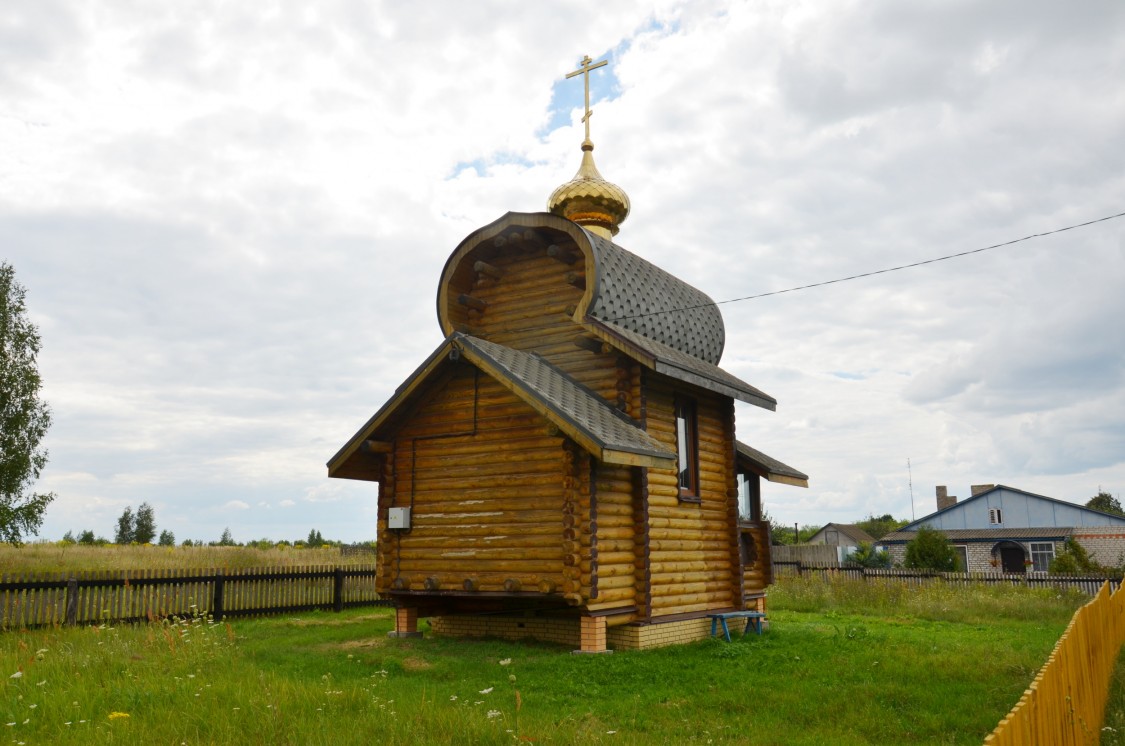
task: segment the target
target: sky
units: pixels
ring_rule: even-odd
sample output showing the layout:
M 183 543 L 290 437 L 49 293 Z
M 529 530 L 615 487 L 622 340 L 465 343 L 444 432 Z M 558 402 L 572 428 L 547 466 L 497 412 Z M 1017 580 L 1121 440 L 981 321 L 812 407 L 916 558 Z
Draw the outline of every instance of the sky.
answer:
M 582 78 L 564 79 L 586 54 L 610 63 L 591 74 L 595 155 L 601 174 L 626 190 L 634 207 L 615 242 L 724 302 L 991 246 L 1125 212 L 1125 4 L 1111 0 L 1066 4 L 1046 0 L 778 1 L 354 2 L 139 2 L 123 0 L 9 0 L 0 7 L 0 260 L 13 264 L 43 342 L 39 363 L 54 421 L 45 443 L 51 457 L 37 488 L 57 493 L 38 535 L 46 540 L 87 529 L 110 538 L 121 511 L 148 501 L 161 528 L 183 539 L 299 539 L 313 530 L 348 543 L 375 538 L 376 486 L 326 477 L 325 463 L 441 341 L 434 299 L 441 268 L 462 237 L 509 211 L 536 212 L 580 164 Z M 764 506 L 776 524 L 850 522 L 874 513 L 906 518 L 933 513 L 936 484 L 964 498 L 971 484 L 998 483 L 1076 503 L 1125 485 L 1125 217 L 937 263 L 832 285 L 721 305 L 728 335 L 723 367 L 779 400 L 776 412 L 738 405 L 738 438 L 809 474 L 809 489 L 767 484 Z

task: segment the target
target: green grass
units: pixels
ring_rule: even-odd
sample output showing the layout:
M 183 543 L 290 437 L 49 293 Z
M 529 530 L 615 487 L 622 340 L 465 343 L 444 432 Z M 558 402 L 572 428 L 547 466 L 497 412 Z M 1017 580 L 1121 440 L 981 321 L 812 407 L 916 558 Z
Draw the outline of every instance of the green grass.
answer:
M 1021 589 L 965 589 L 950 597 L 942 590 L 876 594 L 845 583 L 818 588 L 788 581 L 771 593 L 771 626 L 764 636 L 602 656 L 577 656 L 558 646 L 485 640 L 389 640 L 392 623 L 388 610 L 317 613 L 216 625 L 205 623 L 32 631 L 0 635 L 0 739 L 28 743 L 264 743 L 293 744 L 706 743 L 795 744 L 980 743 L 1026 688 L 1081 599 Z M 807 608 L 814 596 L 821 598 L 821 609 Z

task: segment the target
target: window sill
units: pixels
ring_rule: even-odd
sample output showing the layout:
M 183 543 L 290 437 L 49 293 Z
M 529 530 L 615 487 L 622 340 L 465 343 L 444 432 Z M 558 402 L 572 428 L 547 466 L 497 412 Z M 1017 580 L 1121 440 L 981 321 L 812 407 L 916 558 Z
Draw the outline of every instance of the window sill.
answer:
M 702 499 L 699 495 L 681 494 L 678 497 L 678 501 L 682 504 L 686 503 L 689 504 L 702 505 Z

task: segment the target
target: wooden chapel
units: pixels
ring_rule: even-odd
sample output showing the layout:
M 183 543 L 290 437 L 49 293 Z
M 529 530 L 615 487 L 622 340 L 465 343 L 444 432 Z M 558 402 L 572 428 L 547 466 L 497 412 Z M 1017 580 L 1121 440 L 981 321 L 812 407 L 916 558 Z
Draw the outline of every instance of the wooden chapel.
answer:
M 807 476 L 735 439 L 735 399 L 774 411 L 777 400 L 718 367 L 726 339 L 722 316 L 710 297 L 611 241 L 631 209 L 626 193 L 602 177 L 594 165 L 589 130 L 589 71 L 599 66 L 587 57 L 573 74 L 586 77 L 586 134 L 577 176 L 553 191 L 545 213 L 509 213 L 466 237 L 447 260 L 438 285 L 437 314 L 445 339 L 328 463 L 328 476 L 378 482 L 377 590 L 396 601 L 396 637 L 418 634 L 418 618 L 427 618 L 435 635 L 529 637 L 567 644 L 588 652 L 684 643 L 710 635 L 708 612 L 764 608 L 764 591 L 771 581 L 770 530 L 760 510 L 759 479 L 807 487 Z

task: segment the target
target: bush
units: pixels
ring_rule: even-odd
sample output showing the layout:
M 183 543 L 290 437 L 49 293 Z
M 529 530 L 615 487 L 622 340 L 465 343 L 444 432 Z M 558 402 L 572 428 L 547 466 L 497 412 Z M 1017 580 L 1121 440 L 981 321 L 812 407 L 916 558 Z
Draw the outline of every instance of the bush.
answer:
M 1054 574 L 1109 574 L 1109 571 L 1090 559 L 1086 549 L 1071 537 L 1064 542 L 1063 550 L 1058 553 L 1049 565 L 1048 572 Z
M 918 531 L 916 537 L 906 544 L 904 566 L 908 568 L 932 570 L 940 572 L 952 572 L 957 570 L 959 562 L 952 546 L 942 533 L 926 526 L 922 526 Z
M 889 554 L 885 551 L 879 550 L 875 550 L 871 544 L 865 542 L 861 542 L 856 550 L 849 555 L 847 559 L 852 562 L 860 565 L 864 567 L 877 568 L 889 568 L 891 565 L 891 560 Z

